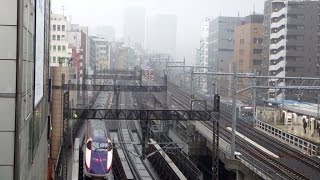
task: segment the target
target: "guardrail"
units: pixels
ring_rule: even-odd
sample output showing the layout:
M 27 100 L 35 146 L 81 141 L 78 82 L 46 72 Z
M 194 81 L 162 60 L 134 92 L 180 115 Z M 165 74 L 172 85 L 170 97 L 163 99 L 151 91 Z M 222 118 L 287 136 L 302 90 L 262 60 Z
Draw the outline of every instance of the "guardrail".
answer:
M 319 149 L 319 145 L 314 144 L 310 142 L 296 136 L 288 133 L 269 124 L 261 121 L 260 120 L 256 120 L 255 125 L 256 128 L 264 132 L 274 136 L 276 138 L 283 141 L 287 142 L 303 152 L 313 156 L 319 155 L 318 153 Z

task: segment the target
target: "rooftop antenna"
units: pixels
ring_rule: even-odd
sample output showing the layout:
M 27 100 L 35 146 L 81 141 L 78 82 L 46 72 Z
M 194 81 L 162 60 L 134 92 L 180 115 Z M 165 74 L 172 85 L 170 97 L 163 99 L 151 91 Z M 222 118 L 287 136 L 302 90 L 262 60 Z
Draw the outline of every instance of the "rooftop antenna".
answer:
M 64 6 L 61 6 L 62 14 L 64 16 L 65 9 L 66 11 L 67 9 L 66 10 Z
M 253 3 L 253 15 L 255 15 L 255 3 Z

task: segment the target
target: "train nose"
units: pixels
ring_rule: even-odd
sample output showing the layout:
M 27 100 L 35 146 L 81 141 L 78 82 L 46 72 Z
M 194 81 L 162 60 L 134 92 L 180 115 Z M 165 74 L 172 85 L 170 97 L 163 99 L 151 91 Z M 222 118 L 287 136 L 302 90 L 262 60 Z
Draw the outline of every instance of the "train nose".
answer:
M 107 154 L 105 153 L 97 152 L 93 152 L 92 155 L 90 171 L 89 172 L 93 174 L 107 174 L 109 170 L 107 168 Z

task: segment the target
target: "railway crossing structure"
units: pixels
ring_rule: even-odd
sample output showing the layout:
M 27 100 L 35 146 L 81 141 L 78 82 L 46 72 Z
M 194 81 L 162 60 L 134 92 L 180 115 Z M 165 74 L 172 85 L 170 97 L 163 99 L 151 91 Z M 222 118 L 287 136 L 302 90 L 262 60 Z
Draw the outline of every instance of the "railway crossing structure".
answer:
M 117 70 L 119 71 L 111 71 L 112 75 L 101 75 L 98 73 L 103 73 L 106 71 L 96 71 L 98 75 L 89 75 L 83 78 L 90 79 L 114 79 L 114 85 L 103 85 L 73 84 L 65 82 L 65 75 L 62 75 L 62 82 L 61 86 L 51 87 L 54 89 L 61 89 L 62 98 L 63 126 L 62 137 L 63 137 L 61 150 L 58 162 L 57 175 L 63 178 L 67 177 L 68 170 L 67 161 L 67 149 L 70 147 L 73 140 L 70 138 L 72 134 L 76 133 L 78 129 L 76 128 L 71 131 L 69 127 L 69 121 L 74 120 L 79 124 L 75 127 L 80 127 L 84 120 L 88 119 L 107 120 L 140 120 L 142 133 L 142 158 L 146 158 L 146 150 L 148 147 L 148 129 L 152 120 L 163 121 L 213 121 L 218 123 L 218 120 L 213 117 L 214 110 L 170 110 L 166 109 L 166 104 L 163 105 L 164 109 L 159 110 L 149 109 L 119 109 L 118 102 L 120 92 L 164 92 L 166 98 L 167 92 L 167 79 L 165 75 L 164 80 L 164 86 L 143 86 L 141 80 L 141 70 L 139 76 L 135 76 L 135 72 Z M 72 109 L 70 106 L 70 91 L 78 91 L 76 90 L 91 91 L 105 91 L 114 92 L 116 99 L 116 109 L 93 109 L 87 106 L 86 108 L 80 109 Z M 217 153 L 213 155 L 213 178 L 214 179 L 218 178 L 218 158 Z M 140 80 L 140 85 L 117 85 L 116 81 L 120 79 L 123 80 Z M 213 138 L 218 140 L 218 128 L 215 128 L 216 133 L 213 133 Z M 219 145 L 217 140 L 212 146 L 218 149 Z

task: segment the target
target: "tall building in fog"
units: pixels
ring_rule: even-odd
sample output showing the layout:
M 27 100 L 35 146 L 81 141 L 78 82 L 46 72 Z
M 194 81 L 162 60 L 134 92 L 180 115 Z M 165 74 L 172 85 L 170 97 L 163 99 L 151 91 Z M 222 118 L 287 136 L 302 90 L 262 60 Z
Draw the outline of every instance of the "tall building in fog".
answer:
M 177 22 L 177 17 L 176 15 L 168 14 L 157 14 L 159 15 L 155 15 L 148 18 L 147 27 L 147 39 L 146 48 L 148 51 L 160 53 L 164 53 L 169 54 L 174 57 L 176 53 L 176 44 Z
M 140 46 L 144 47 L 145 39 L 145 16 L 146 12 L 144 8 L 142 7 L 130 7 L 125 10 L 124 29 L 124 36 L 126 44 L 130 46 Z
M 0 83 L 0 115 L 0 180 L 40 180 L 47 179 L 48 171 L 49 138 L 50 132 L 48 132 L 50 126 L 49 101 L 49 49 L 50 17 L 50 1 L 34 0 L 36 1 L 1 1 L 0 10 Z
M 292 76 L 297 77 L 301 77 L 305 76 L 310 77 L 319 77 L 320 67 L 320 17 L 319 13 L 320 3 L 319 1 L 281 1 L 269 0 L 265 2 L 265 22 L 264 22 L 266 31 L 265 35 L 264 56 L 264 64 L 269 66 L 268 74 L 271 76 L 284 77 L 288 77 Z M 269 90 L 269 99 L 282 99 L 283 95 L 288 99 L 313 101 L 316 96 L 315 92 L 310 91 L 302 93 L 304 94 L 297 99 L 296 92 L 287 91 L 284 95 L 280 90 Z M 282 81 L 280 82 L 273 79 L 270 83 L 270 85 L 281 86 L 285 86 L 287 82 Z M 294 82 L 299 84 L 299 81 Z
M 242 21 L 242 18 L 236 17 L 230 17 L 220 16 L 211 20 L 209 24 L 208 57 L 208 65 L 213 67 L 214 71 L 221 72 L 231 72 L 232 70 L 233 55 L 234 49 L 234 30 L 238 22 Z M 220 78 L 220 81 L 215 84 L 219 84 L 217 88 L 220 94 L 224 96 L 230 96 L 230 85 L 231 81 L 230 78 Z

